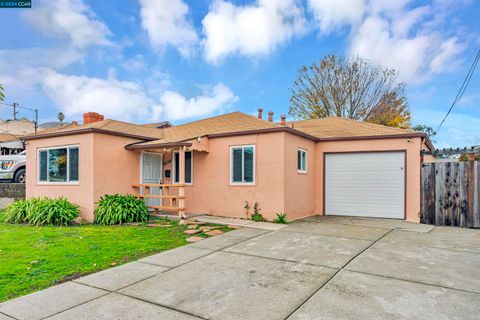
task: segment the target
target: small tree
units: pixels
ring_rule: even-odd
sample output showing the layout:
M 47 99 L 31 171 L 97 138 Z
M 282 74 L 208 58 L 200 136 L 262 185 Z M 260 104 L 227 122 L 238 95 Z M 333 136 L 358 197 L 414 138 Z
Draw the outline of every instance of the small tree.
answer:
M 63 123 L 63 121 L 65 118 L 64 114 L 61 112 L 60 111 L 57 115 L 57 117 L 61 124 Z
M 412 127 L 411 129 L 417 131 L 422 132 L 428 135 L 428 136 L 432 142 L 435 142 L 432 138 L 437 134 L 432 127 L 426 125 L 422 125 L 420 124 Z
M 306 119 L 319 118 L 333 116 L 343 117 L 391 126 L 406 128 L 410 127 L 410 114 L 407 100 L 404 93 L 405 87 L 404 83 L 397 81 L 397 72 L 393 69 L 385 68 L 358 57 L 349 59 L 329 54 L 320 61 L 309 66 L 302 66 L 299 71 L 291 89 L 291 95 L 289 114 L 297 118 Z

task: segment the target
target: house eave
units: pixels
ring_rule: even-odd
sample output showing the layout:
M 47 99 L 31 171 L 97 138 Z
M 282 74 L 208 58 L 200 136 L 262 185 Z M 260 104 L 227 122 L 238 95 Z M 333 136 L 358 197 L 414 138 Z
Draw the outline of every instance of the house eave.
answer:
M 80 129 L 61 132 L 53 132 L 49 133 L 26 136 L 22 137 L 22 139 L 27 141 L 30 140 L 34 140 L 50 138 L 56 137 L 76 135 L 80 134 L 97 133 L 130 138 L 135 139 L 150 141 L 157 140 L 157 138 L 150 137 L 141 135 L 130 134 L 121 132 L 107 130 L 96 128 L 83 128 L 85 129 Z
M 421 132 L 414 132 L 410 133 L 401 134 L 383 135 L 359 136 L 330 137 L 317 138 L 317 142 L 328 141 L 336 141 L 369 140 L 388 139 L 411 138 L 416 138 L 420 137 L 425 139 L 425 142 L 428 147 L 433 150 L 434 147 L 429 138 L 425 133 Z
M 188 147 L 192 146 L 192 143 L 186 142 L 171 142 L 167 143 L 162 143 L 145 145 L 141 145 L 141 143 L 135 143 L 127 145 L 124 147 L 128 150 L 145 150 L 156 149 L 167 148 L 165 149 L 184 147 Z

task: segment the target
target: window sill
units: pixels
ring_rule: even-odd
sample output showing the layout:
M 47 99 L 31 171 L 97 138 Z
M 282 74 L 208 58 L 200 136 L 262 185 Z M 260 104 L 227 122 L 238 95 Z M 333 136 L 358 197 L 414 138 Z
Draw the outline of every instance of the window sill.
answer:
M 37 182 L 37 185 L 46 186 L 77 186 L 81 184 L 78 182 Z
M 307 175 L 307 171 L 298 171 L 297 169 L 297 174 Z
M 184 183 L 184 185 L 189 186 L 193 186 L 193 183 Z M 174 182 L 171 184 L 175 185 L 176 184 L 181 184 L 178 182 Z
M 257 184 L 253 183 L 230 183 L 230 186 L 254 186 Z

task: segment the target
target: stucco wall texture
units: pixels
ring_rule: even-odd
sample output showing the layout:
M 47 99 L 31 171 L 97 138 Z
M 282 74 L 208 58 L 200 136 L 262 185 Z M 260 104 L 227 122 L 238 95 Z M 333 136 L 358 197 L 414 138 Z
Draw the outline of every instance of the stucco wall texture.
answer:
M 220 216 L 240 218 L 248 218 L 244 205 L 247 200 L 252 214 L 255 201 L 259 204 L 260 212 L 268 220 L 273 220 L 278 213 L 286 213 L 289 221 L 316 214 L 323 214 L 323 161 L 325 153 L 336 152 L 400 151 L 406 152 L 406 221 L 419 222 L 420 198 L 420 150 L 422 146 L 421 138 L 406 138 L 316 142 L 285 132 L 275 132 L 237 136 L 212 138 L 208 142 L 208 152 L 193 151 L 193 183 L 185 188 L 187 213 L 203 213 Z M 125 145 L 138 141 L 130 138 L 94 133 L 33 140 L 27 142 L 27 197 L 38 196 L 64 196 L 81 206 L 83 217 L 91 222 L 94 218 L 95 202 L 104 194 L 136 192 L 131 185 L 140 182 L 140 152 L 125 150 Z M 38 148 L 59 146 L 79 145 L 79 182 L 75 184 L 46 185 L 37 182 L 38 171 Z M 230 146 L 255 145 L 255 183 L 251 185 L 231 185 L 230 180 Z M 297 173 L 297 148 L 307 149 L 307 173 Z M 171 151 L 166 151 L 163 158 L 164 170 L 171 169 Z

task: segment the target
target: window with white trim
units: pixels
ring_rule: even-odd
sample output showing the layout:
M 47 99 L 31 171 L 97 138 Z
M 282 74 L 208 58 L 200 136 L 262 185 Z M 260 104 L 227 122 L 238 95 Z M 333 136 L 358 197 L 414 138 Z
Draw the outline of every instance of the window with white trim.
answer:
M 64 146 L 66 147 L 44 148 L 38 150 L 38 181 L 45 183 L 58 183 L 79 182 L 79 146 Z
M 193 152 L 191 151 L 185 151 L 185 170 L 184 175 L 185 179 L 185 183 L 190 184 L 192 183 L 193 165 Z M 180 155 L 178 151 L 173 152 L 173 182 L 175 183 L 179 183 L 180 179 L 179 174 L 180 171 L 176 168 L 179 168 L 180 164 Z
M 297 149 L 297 172 L 302 173 L 306 173 L 307 171 L 307 151 L 304 149 Z
M 255 183 L 255 147 L 252 145 L 248 145 L 244 146 L 234 146 L 230 148 L 231 168 L 231 184 L 251 184 Z

